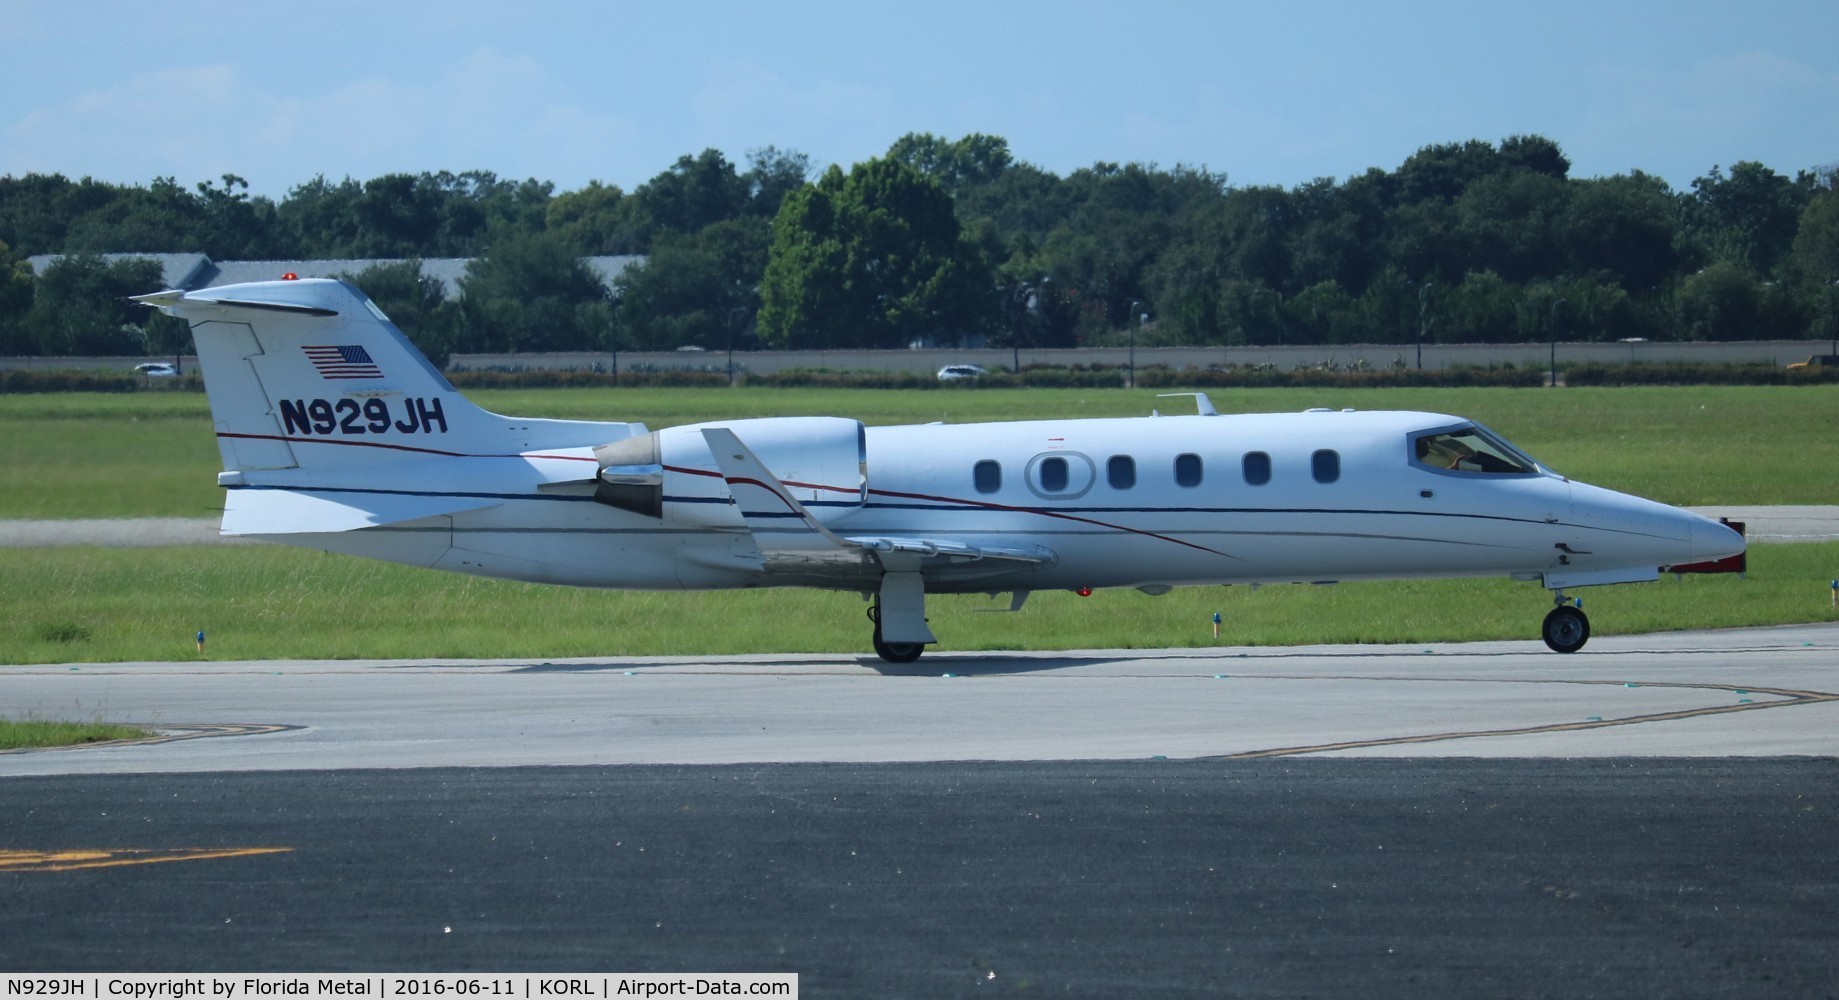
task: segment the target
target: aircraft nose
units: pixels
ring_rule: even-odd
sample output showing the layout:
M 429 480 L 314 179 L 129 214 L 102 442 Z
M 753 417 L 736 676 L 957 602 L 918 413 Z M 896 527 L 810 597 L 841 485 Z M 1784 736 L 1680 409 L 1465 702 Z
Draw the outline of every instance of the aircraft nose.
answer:
M 1690 527 L 1690 543 L 1693 561 L 1714 561 L 1737 555 L 1746 551 L 1746 542 L 1742 535 L 1724 524 L 1702 517 L 1695 516 Z

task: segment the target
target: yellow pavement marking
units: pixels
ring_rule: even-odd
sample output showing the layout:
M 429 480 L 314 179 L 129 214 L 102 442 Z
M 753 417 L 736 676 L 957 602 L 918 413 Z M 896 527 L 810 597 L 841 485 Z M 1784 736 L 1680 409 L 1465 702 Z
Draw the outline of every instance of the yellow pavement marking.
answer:
M 292 847 L 248 847 L 244 848 L 203 848 L 152 850 L 106 850 L 102 849 L 47 851 L 13 850 L 0 849 L 0 873 L 32 871 L 62 871 L 150 864 L 165 862 L 240 857 L 293 851 Z

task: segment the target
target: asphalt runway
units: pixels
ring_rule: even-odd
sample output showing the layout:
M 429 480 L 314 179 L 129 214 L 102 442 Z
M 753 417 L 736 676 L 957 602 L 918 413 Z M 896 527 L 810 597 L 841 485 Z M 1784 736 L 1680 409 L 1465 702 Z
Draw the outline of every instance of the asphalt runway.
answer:
M 1076 996 L 1423 997 L 1829 996 L 1839 981 L 1833 942 L 1839 903 L 1832 853 L 1839 770 L 1832 760 L 1262 760 L 475 768 L 15 778 L 1 782 L 0 841 L 53 853 L 79 847 L 216 850 L 228 856 L 0 874 L 0 965 L 10 971 L 795 971 L 804 997 Z
M 129 720 L 159 727 L 164 741 L 0 756 L 0 970 L 796 971 L 805 996 L 962 996 L 1000 992 L 1076 996 L 1830 996 L 1839 991 L 1839 626 L 1599 638 L 1570 657 L 1524 642 L 1461 645 L 934 655 L 899 671 L 860 657 L 657 658 L 530 662 L 182 663 L 0 667 L 0 704 L 8 714 Z

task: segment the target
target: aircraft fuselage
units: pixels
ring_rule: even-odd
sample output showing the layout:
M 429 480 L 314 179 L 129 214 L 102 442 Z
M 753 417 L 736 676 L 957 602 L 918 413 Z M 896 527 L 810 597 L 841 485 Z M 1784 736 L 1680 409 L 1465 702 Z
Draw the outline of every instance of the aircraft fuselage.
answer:
M 1672 507 L 1573 482 L 1544 470 L 1496 473 L 1439 468 L 1414 456 L 1411 442 L 1426 433 L 1473 425 L 1433 412 L 1337 412 L 1056 420 L 985 424 L 866 427 L 862 435 L 865 476 L 818 483 L 788 475 L 793 493 L 832 531 L 850 537 L 943 537 L 1002 546 L 1039 546 L 1052 555 L 1038 564 L 932 556 L 921 569 L 929 593 L 1516 575 L 1602 583 L 1590 574 L 1652 579 L 1660 568 L 1742 547 L 1727 528 Z M 664 516 L 654 517 L 540 490 L 545 484 L 581 479 L 592 450 L 544 449 L 542 458 L 441 457 L 428 462 L 521 469 L 523 484 L 499 482 L 497 503 L 484 509 L 290 542 L 493 576 L 594 587 L 711 589 L 791 585 L 873 590 L 882 569 L 871 560 L 827 561 L 805 572 L 766 568 L 756 536 L 776 530 L 770 519 L 750 519 L 731 500 L 720 472 L 706 456 L 661 463 Z M 721 422 L 746 438 L 775 420 Z M 668 428 L 697 448 L 692 428 Z M 832 465 L 855 471 L 854 452 Z
M 872 594 L 875 647 L 886 658 L 905 663 L 934 640 L 923 611 L 926 592 L 1014 592 L 1135 586 L 1153 592 L 1188 585 L 1496 576 L 1538 581 L 1561 596 L 1545 625 L 1546 642 L 1565 652 L 1589 637 L 1582 611 L 1562 606 L 1562 588 L 1653 580 L 1664 567 L 1736 556 L 1745 546 L 1735 531 L 1682 510 L 1566 480 L 1471 421 L 1437 413 L 1328 411 L 1217 416 L 1203 395 L 1196 415 L 870 427 L 841 416 L 720 421 L 651 431 L 640 424 L 529 419 L 496 415 L 467 402 L 364 294 L 344 282 L 307 279 L 161 292 L 137 298 L 191 323 L 224 464 L 224 532 L 475 575 L 599 588 L 686 589 L 804 586 Z

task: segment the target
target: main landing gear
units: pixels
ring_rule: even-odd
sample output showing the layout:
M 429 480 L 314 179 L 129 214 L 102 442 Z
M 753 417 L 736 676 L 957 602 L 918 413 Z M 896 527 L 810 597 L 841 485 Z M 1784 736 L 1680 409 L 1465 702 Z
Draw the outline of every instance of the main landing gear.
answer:
M 875 653 L 885 661 L 896 664 L 908 664 L 917 661 L 924 651 L 925 644 L 914 642 L 910 643 L 898 642 L 892 643 L 884 641 L 881 623 L 880 606 L 877 602 L 867 609 L 867 615 L 874 624 L 872 642 Z
M 1555 606 L 1544 619 L 1542 627 L 1542 638 L 1549 648 L 1559 653 L 1572 653 L 1582 648 L 1590 636 L 1589 620 L 1581 608 L 1581 602 L 1570 603 L 1560 590 L 1554 596 Z

